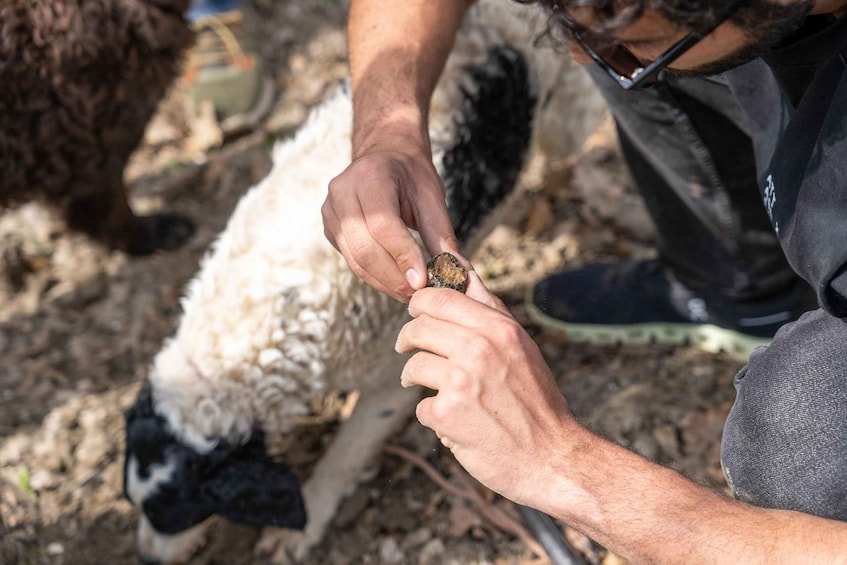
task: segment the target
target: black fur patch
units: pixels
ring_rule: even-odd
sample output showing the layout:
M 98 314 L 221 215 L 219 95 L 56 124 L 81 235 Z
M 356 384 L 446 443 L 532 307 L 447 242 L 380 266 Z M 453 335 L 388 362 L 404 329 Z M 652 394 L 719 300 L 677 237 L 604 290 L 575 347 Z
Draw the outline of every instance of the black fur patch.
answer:
M 465 242 L 484 216 L 500 203 L 514 188 L 530 144 L 536 96 L 530 83 L 529 71 L 525 60 L 519 52 L 509 47 L 496 47 L 491 50 L 485 63 L 467 70 L 476 86 L 476 92 L 463 90 L 461 116 L 455 126 L 460 135 L 456 145 L 446 151 L 443 160 L 443 176 L 451 221 L 460 242 Z
M 156 531 L 166 534 L 177 534 L 199 523 L 214 514 L 218 514 L 236 523 L 254 526 L 274 526 L 302 529 L 306 522 L 306 511 L 297 477 L 286 467 L 272 460 L 267 454 L 263 433 L 256 431 L 246 444 L 233 446 L 221 443 L 208 453 L 200 454 L 178 440 L 169 429 L 165 420 L 154 411 L 149 383 L 145 384 L 135 403 L 126 413 L 126 454 L 124 470 L 125 496 L 130 460 L 138 462 L 138 477 L 142 480 L 149 478 L 154 465 L 167 465 L 173 469 L 172 477 L 143 500 L 136 501 Z

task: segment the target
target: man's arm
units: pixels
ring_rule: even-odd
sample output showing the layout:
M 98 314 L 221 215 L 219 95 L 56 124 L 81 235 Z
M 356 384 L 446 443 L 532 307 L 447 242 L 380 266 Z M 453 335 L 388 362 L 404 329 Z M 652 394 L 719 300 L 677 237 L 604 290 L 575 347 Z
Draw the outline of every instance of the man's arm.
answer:
M 536 345 L 495 297 L 487 292 L 477 274 L 471 273 L 467 295 L 444 289 L 423 289 L 415 293 L 408 310 L 414 319 L 402 329 L 395 347 L 400 352 L 418 351 L 408 360 L 400 379 L 404 386 L 424 386 L 438 392 L 418 404 L 417 415 L 422 424 L 432 428 L 465 468 L 486 486 L 514 501 L 534 507 L 565 521 L 631 562 L 674 563 L 847 563 L 847 523 L 819 518 L 797 512 L 763 509 L 737 502 L 692 483 L 674 471 L 652 463 L 587 431 L 574 419 Z
M 453 44 L 457 30 L 468 4 L 467 0 L 419 0 L 399 2 L 395 0 L 352 0 L 348 23 L 349 55 L 354 104 L 353 160 L 379 148 L 396 148 L 396 142 L 412 145 L 415 150 L 430 153 L 427 127 L 427 115 L 431 96 Z
M 400 300 L 408 301 L 414 289 L 425 284 L 425 257 L 407 229 L 417 229 L 431 254 L 448 251 L 458 255 L 458 248 L 444 201 L 444 189 L 432 164 L 427 122 L 430 99 L 468 4 L 467 0 L 354 0 L 351 5 L 348 28 L 354 106 L 353 163 L 330 183 L 329 194 L 322 210 L 327 237 L 344 256 L 357 275 L 376 288 Z
M 602 545 L 634 562 L 736 564 L 847 563 L 847 524 L 792 511 L 759 508 L 733 500 L 695 484 L 673 470 L 654 464 L 581 428 L 576 437 L 582 437 L 583 444 L 553 465 L 560 467 L 550 475 L 550 489 L 538 494 L 530 503 L 572 525 Z

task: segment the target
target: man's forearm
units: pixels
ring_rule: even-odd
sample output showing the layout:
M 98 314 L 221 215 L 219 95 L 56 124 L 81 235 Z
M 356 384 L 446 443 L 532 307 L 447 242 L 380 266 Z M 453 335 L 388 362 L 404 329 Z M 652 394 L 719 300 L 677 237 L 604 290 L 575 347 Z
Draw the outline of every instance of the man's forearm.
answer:
M 394 145 L 405 142 L 419 144 L 421 149 L 428 151 L 427 115 L 430 98 L 453 42 L 462 17 L 469 4 L 466 0 L 352 0 L 348 27 L 349 49 L 354 105 L 353 157 L 358 157 L 384 143 Z
M 622 448 L 581 430 L 582 440 L 568 443 L 580 446 L 554 464 L 550 487 L 533 505 L 575 526 L 600 543 L 633 562 L 690 563 L 847 563 L 847 524 L 790 511 L 762 509 L 735 501 L 696 485 L 672 470 L 656 465 Z

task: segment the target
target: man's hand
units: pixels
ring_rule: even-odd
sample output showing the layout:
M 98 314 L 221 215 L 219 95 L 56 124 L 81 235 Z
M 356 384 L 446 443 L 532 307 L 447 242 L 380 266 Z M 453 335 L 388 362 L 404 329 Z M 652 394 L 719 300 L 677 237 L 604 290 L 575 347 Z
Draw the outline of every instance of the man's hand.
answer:
M 458 256 L 458 248 L 446 209 L 443 187 L 432 164 L 427 124 L 431 96 L 443 68 L 468 3 L 454 0 L 351 0 L 348 21 L 348 41 L 354 111 L 352 145 L 353 163 L 330 183 L 329 195 L 322 209 L 326 234 L 330 242 L 341 252 L 356 274 L 375 288 L 401 301 L 408 302 L 413 291 L 425 285 L 425 255 L 407 229 L 417 229 L 428 251 L 433 255 L 445 251 Z
M 553 474 L 549 467 L 562 456 L 569 446 L 561 440 L 566 431 L 578 428 L 538 348 L 498 299 L 486 290 L 478 275 L 471 272 L 467 295 L 448 289 L 422 289 L 413 295 L 409 310 L 414 319 L 401 329 L 395 348 L 400 353 L 420 350 L 409 359 L 401 375 L 403 387 L 419 385 L 435 390 L 438 394 L 420 401 L 416 416 L 422 424 L 433 429 L 462 465 L 486 486 L 520 503 L 537 499 L 540 480 Z
M 413 292 L 426 284 L 425 254 L 407 228 L 419 231 L 424 244 L 432 255 L 447 251 L 459 256 L 457 243 L 449 218 L 444 198 L 444 189 L 427 152 L 418 150 L 408 151 L 393 150 L 370 152 L 357 159 L 340 175 L 330 182 L 328 196 L 322 208 L 325 233 L 330 242 L 340 251 L 356 274 L 370 285 L 400 301 L 408 302 Z
M 566 522 L 625 559 L 635 562 L 682 563 L 842 563 L 847 552 L 847 524 L 795 512 L 758 508 L 733 501 L 689 481 L 674 471 L 654 464 L 587 431 L 574 420 L 535 344 L 494 296 L 487 292 L 476 273 L 471 273 L 467 295 L 448 289 L 425 288 L 415 293 L 408 308 L 414 319 L 402 328 L 395 347 L 399 353 L 420 350 L 409 359 L 401 375 L 402 386 L 424 386 L 438 393 L 419 402 L 417 416 L 421 423 L 433 429 L 458 460 L 481 483 L 512 500 L 539 509 Z

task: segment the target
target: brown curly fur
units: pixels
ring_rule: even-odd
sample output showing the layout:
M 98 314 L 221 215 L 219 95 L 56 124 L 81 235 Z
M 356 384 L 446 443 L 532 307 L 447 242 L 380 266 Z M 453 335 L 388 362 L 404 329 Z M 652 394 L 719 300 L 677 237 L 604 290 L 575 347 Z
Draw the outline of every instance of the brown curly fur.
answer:
M 0 207 L 40 198 L 65 211 L 71 226 L 108 238 L 96 232 L 120 228 L 112 226 L 120 208 L 133 219 L 126 205 L 123 171 L 131 152 L 136 148 L 157 105 L 176 76 L 181 53 L 192 42 L 192 33 L 183 17 L 189 0 L 3 0 L 0 4 Z

